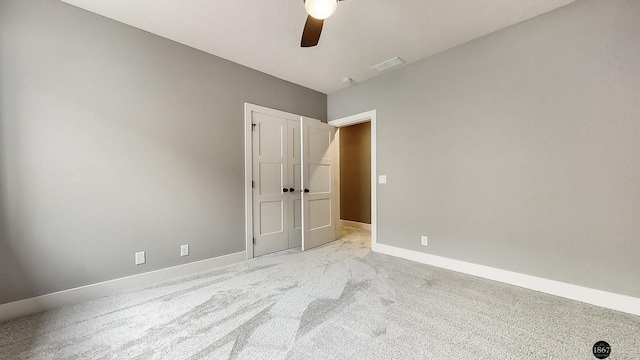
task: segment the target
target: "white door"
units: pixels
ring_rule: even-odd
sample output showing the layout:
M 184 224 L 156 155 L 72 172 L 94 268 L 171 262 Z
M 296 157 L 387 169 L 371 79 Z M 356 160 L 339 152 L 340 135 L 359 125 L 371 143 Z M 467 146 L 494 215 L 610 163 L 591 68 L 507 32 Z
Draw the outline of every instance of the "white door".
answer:
M 288 120 L 277 117 L 259 113 L 253 113 L 252 149 L 253 163 L 253 219 L 254 257 L 289 248 L 289 232 L 288 175 Z
M 332 163 L 334 155 L 333 147 L 336 128 L 330 125 L 312 119 L 301 118 L 302 137 L 302 181 L 304 188 L 302 207 L 303 216 L 302 249 L 307 250 L 335 240 L 335 233 L 336 223 L 334 215 L 333 194 L 335 190 L 332 171 Z
M 302 245 L 302 200 L 301 196 L 302 182 L 301 153 L 302 149 L 301 145 L 300 124 L 298 121 L 289 121 L 288 126 L 288 181 L 289 191 L 288 198 L 289 220 L 289 248 L 298 247 Z

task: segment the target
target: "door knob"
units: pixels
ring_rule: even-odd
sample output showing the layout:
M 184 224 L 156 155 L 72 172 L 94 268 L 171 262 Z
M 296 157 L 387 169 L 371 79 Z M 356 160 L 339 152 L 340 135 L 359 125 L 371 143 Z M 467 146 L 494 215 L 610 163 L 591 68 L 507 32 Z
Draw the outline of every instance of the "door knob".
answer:
M 304 191 L 304 193 L 309 193 L 310 191 L 310 190 L 305 188 Z
M 293 188 L 289 188 L 290 193 L 291 192 L 294 192 L 296 190 Z
M 284 188 L 283 187 L 283 192 L 288 192 L 289 190 L 290 189 Z

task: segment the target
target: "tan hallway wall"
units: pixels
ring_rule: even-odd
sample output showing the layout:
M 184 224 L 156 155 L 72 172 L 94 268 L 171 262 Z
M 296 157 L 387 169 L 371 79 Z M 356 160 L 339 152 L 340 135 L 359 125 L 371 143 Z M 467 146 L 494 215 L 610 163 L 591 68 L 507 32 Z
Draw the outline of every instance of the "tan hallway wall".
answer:
M 371 132 L 370 122 L 340 128 L 340 197 L 341 201 L 340 210 L 341 219 L 369 224 L 371 223 Z

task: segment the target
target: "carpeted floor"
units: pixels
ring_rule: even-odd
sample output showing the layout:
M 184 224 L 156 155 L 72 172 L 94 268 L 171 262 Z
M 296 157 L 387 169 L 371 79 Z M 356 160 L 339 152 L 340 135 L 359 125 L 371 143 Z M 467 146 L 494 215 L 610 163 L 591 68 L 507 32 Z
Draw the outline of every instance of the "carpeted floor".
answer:
M 285 251 L 208 272 L 73 306 L 26 317 L 0 324 L 0 359 L 347 359 L 595 359 L 591 352 L 593 344 L 602 339 L 612 346 L 611 359 L 640 359 L 640 318 L 524 289 L 369 252 L 369 232 L 345 228 L 341 240 L 307 252 Z

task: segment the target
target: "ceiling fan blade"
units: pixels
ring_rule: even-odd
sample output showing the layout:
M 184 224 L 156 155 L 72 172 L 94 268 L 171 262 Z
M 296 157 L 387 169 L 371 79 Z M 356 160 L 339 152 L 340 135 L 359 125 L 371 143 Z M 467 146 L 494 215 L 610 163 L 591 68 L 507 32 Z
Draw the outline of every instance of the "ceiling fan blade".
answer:
M 310 16 L 308 16 L 305 24 L 302 36 L 301 43 L 301 47 L 312 47 L 318 44 L 323 26 L 324 20 L 319 20 Z

